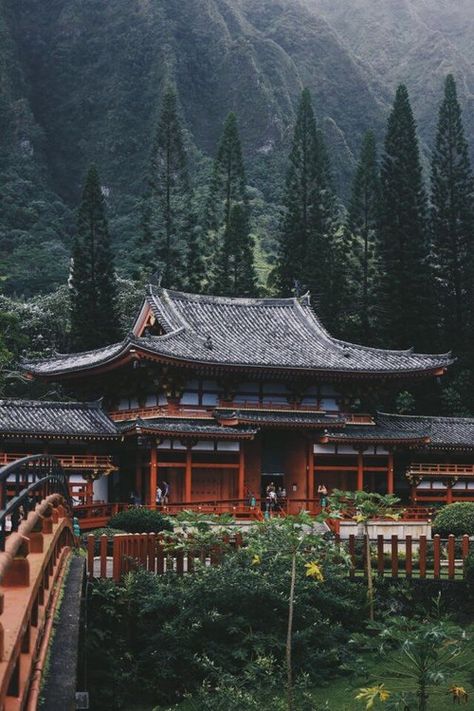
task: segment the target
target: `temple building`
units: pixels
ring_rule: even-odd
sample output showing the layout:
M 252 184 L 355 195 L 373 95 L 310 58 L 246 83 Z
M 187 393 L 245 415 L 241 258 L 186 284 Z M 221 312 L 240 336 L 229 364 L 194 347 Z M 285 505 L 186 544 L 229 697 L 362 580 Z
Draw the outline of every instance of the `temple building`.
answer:
M 395 393 L 417 381 L 442 376 L 453 361 L 450 354 L 422 354 L 365 347 L 334 339 L 322 326 L 311 306 L 309 296 L 284 299 L 253 299 L 192 295 L 149 286 L 130 334 L 122 342 L 88 352 L 55 355 L 47 359 L 22 363 L 28 377 L 57 383 L 75 402 L 0 401 L 0 434 L 3 444 L 0 456 L 5 463 L 22 454 L 40 452 L 55 454 L 70 472 L 73 494 L 84 504 L 96 501 L 128 501 L 132 491 L 142 503 L 155 504 L 156 488 L 167 482 L 170 510 L 218 502 L 232 510 L 254 498 L 259 501 L 271 481 L 286 492 L 289 510 L 306 508 L 316 501 L 319 483 L 329 488 L 360 489 L 398 493 L 404 501 L 424 505 L 455 500 L 474 500 L 474 419 L 395 415 L 371 411 L 379 393 Z

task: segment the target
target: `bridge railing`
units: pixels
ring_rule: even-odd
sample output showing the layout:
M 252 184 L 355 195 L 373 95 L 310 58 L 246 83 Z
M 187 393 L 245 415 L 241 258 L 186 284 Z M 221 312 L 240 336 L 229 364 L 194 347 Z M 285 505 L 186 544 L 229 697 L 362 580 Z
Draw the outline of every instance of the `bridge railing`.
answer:
M 41 455 L 21 459 L 0 469 L 0 489 L 4 505 L 0 515 L 0 709 L 36 709 L 39 699 L 40 685 L 52 629 L 54 612 L 61 590 L 61 584 L 74 540 L 71 519 L 71 506 L 66 478 L 54 458 Z

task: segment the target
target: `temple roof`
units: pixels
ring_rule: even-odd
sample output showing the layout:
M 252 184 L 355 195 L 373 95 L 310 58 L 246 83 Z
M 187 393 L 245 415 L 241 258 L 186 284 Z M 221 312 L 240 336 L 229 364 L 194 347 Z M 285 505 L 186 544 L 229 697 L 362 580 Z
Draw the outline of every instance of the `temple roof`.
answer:
M 220 426 L 217 422 L 207 419 L 191 418 L 187 419 L 164 417 L 162 418 L 138 419 L 126 422 L 121 422 L 118 426 L 121 432 L 131 434 L 148 433 L 174 436 L 178 435 L 185 436 L 198 436 L 213 439 L 252 439 L 258 430 L 247 427 L 226 427 Z
M 309 297 L 280 299 L 276 298 L 257 299 L 193 295 L 149 286 L 143 304 L 132 333 L 122 342 L 92 351 L 72 354 L 57 354 L 47 359 L 23 363 L 23 368 L 36 376 L 48 377 L 63 376 L 118 365 L 128 360 L 144 357 L 153 357 L 161 361 L 220 367 L 224 366 L 251 369 L 276 369 L 290 371 L 316 371 L 330 374 L 363 375 L 398 375 L 437 372 L 446 368 L 452 361 L 451 354 L 417 354 L 412 349 L 398 351 L 377 349 L 348 343 L 332 337 L 324 328 L 312 309 Z M 145 313 L 150 313 L 160 328 L 161 335 L 150 335 L 143 327 Z
M 118 430 L 115 424 L 101 408 L 100 402 L 87 403 L 22 400 L 0 400 L 0 435 L 15 435 L 77 437 L 96 438 L 117 438 Z
M 316 428 L 344 426 L 347 419 L 343 416 L 329 416 L 324 413 L 297 410 L 243 409 L 224 409 L 218 408 L 214 413 L 217 420 L 224 424 L 227 422 L 235 422 L 241 424 L 250 424 L 258 426 L 288 427 L 311 428 Z
M 328 430 L 324 437 L 324 441 L 341 442 L 347 441 L 358 442 L 374 442 L 378 441 L 393 442 L 423 442 L 430 448 L 451 449 L 474 449 L 474 418 L 443 417 L 378 413 L 376 417 L 376 424 L 372 426 L 348 426 L 342 430 Z

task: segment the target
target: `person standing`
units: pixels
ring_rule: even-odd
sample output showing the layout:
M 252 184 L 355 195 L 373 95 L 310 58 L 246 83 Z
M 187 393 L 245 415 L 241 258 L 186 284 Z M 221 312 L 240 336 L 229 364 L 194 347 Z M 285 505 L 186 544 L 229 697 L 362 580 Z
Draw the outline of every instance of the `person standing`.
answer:
M 163 480 L 162 489 L 162 501 L 164 505 L 167 505 L 169 502 L 170 486 L 168 482 L 164 481 Z
M 318 486 L 318 490 L 317 490 L 320 500 L 320 502 L 321 508 L 325 508 L 327 506 L 327 502 L 328 492 L 326 485 L 323 483 Z

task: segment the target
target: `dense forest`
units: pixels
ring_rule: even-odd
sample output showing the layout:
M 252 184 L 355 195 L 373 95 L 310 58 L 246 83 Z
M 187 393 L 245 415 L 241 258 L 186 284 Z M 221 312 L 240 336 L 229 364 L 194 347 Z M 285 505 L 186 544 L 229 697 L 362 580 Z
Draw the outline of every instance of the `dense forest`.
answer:
M 452 349 L 458 360 L 449 378 L 426 393 L 402 391 L 394 406 L 405 413 L 417 409 L 452 414 L 473 413 L 474 317 L 474 186 L 471 167 L 473 125 L 469 110 L 474 76 L 460 39 L 461 28 L 427 23 L 426 3 L 401 2 L 396 21 L 407 23 L 407 6 L 413 26 L 402 47 L 395 36 L 386 44 L 376 67 L 373 54 L 365 54 L 343 20 L 342 4 L 315 0 L 297 3 L 286 0 L 192 0 L 183 8 L 170 1 L 131 2 L 0 0 L 0 247 L 2 258 L 3 391 L 9 394 L 26 392 L 14 366 L 20 355 L 96 347 L 121 338 L 128 329 L 144 283 L 150 278 L 168 287 L 231 295 L 291 295 L 310 290 L 314 306 L 326 327 L 337 336 L 365 344 L 439 352 Z M 430 57 L 414 52 L 418 24 L 424 28 L 423 42 L 438 41 Z M 367 14 L 368 1 L 356 0 L 352 32 Z M 405 56 L 405 66 L 389 69 L 387 56 Z M 389 33 L 394 16 L 382 16 L 379 24 Z M 100 314 L 109 313 L 106 329 Z

